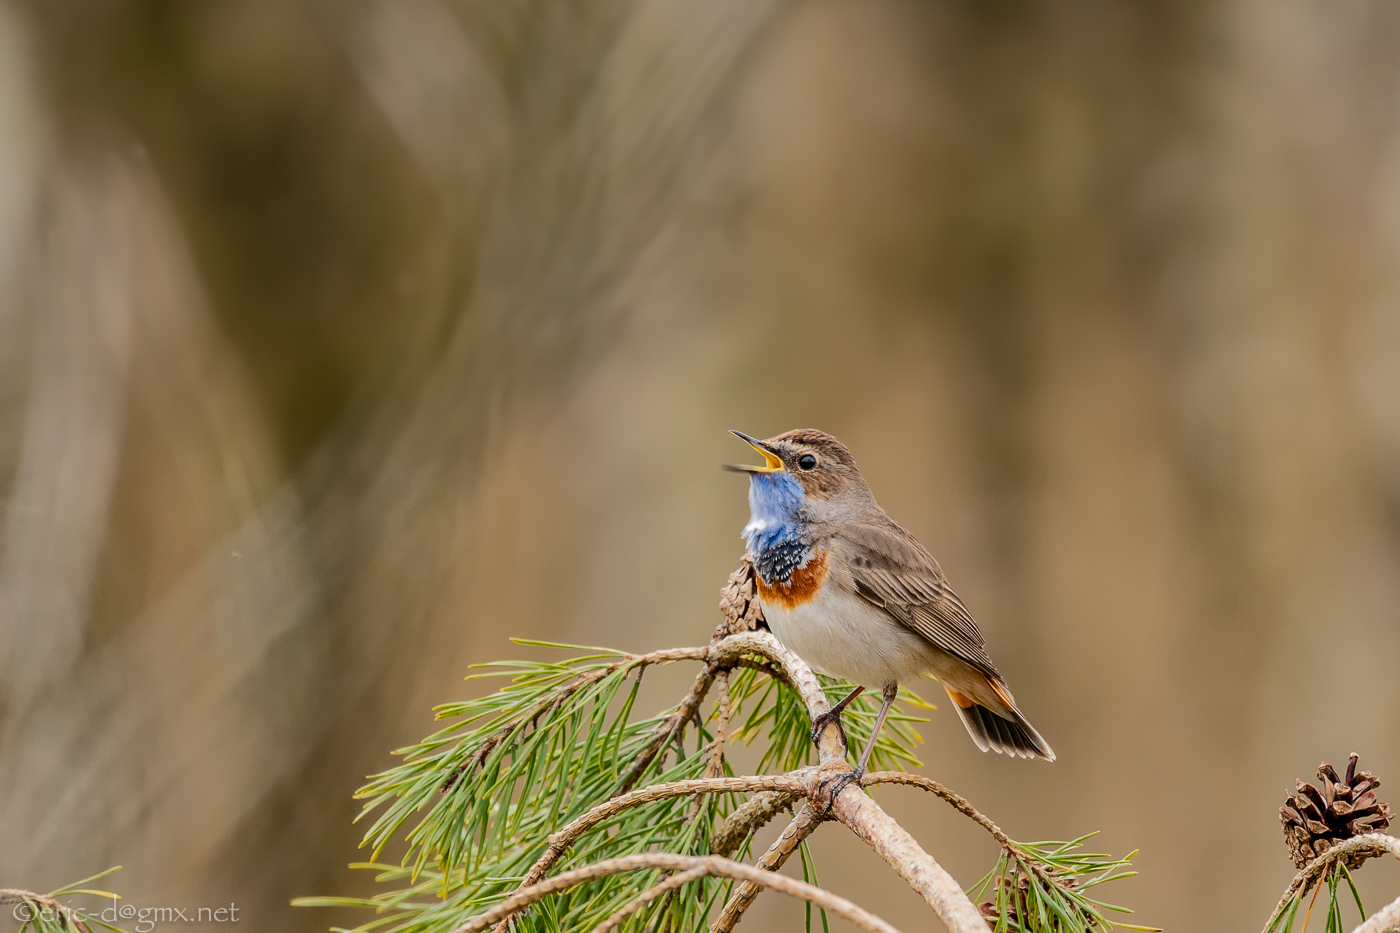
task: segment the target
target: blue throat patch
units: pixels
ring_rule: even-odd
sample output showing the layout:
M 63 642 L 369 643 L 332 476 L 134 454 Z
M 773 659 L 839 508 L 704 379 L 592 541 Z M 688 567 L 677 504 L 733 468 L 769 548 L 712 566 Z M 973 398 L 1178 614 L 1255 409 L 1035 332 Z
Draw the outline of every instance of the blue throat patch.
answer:
M 788 582 L 794 571 L 806 565 L 813 555 L 805 540 L 805 524 L 798 515 L 806 495 L 800 483 L 787 471 L 772 473 L 750 473 L 749 499 L 751 510 L 751 518 L 743 533 L 758 574 L 767 583 Z

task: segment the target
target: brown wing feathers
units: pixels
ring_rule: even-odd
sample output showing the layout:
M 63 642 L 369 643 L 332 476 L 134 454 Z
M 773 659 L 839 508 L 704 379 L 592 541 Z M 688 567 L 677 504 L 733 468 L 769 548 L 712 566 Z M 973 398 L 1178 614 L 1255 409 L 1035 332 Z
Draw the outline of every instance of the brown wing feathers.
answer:
M 1054 760 L 1054 753 L 1016 707 L 986 651 L 984 639 L 965 606 L 947 584 L 935 560 L 903 528 L 889 520 L 890 527 L 851 523 L 842 529 L 842 545 L 847 548 L 852 577 L 858 594 L 928 641 L 964 661 L 983 674 L 1014 719 L 1009 719 L 981 706 L 952 688 L 946 688 L 971 736 L 982 750 L 994 749 L 1011 756 Z
M 985 648 L 985 641 L 970 614 L 946 582 L 936 562 L 911 535 L 895 522 L 889 520 L 889 528 L 867 524 L 848 524 L 842 529 L 841 542 L 846 549 L 856 590 L 863 598 L 885 610 L 894 618 L 938 647 L 962 659 L 991 678 L 1000 678 Z

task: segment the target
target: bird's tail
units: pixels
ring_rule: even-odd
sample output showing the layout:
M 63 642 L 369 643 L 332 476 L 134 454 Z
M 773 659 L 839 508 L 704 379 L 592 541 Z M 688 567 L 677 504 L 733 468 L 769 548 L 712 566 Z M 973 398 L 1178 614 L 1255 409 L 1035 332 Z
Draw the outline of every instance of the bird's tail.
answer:
M 1010 694 L 1001 689 L 996 692 L 1004 698 L 1009 715 L 991 710 L 959 692 L 945 687 L 971 737 L 982 751 L 992 750 L 1012 757 L 1039 758 L 1054 762 L 1055 755 L 1052 749 L 1010 700 Z

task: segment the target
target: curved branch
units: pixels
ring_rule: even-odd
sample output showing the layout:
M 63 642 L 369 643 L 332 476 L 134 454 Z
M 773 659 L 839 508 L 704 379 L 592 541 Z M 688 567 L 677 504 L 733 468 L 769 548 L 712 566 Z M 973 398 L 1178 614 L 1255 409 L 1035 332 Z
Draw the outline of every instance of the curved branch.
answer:
M 976 822 L 989 832 L 1004 848 L 1009 849 L 1024 857 L 1018 846 L 992 821 L 970 804 L 967 800 L 940 783 L 921 775 L 896 771 L 867 773 L 860 781 L 862 787 L 885 783 L 900 784 L 919 787 L 933 793 Z
M 608 933 L 618 927 L 631 915 L 658 897 L 676 890 L 690 882 L 706 876 L 708 872 L 702 867 L 696 867 L 672 876 L 656 884 L 621 908 L 606 920 L 595 927 L 592 933 Z
M 40 908 L 53 911 L 55 915 L 61 917 L 65 915 L 81 933 L 90 933 L 90 929 L 84 921 L 73 913 L 71 908 L 64 905 L 52 896 L 21 889 L 0 888 L 0 906 L 27 904 L 37 904 Z
M 1064 888 L 1064 881 L 1044 869 L 1041 863 L 1007 835 L 992 821 L 959 795 L 940 783 L 921 775 L 904 772 L 876 772 L 865 775 L 860 782 L 862 787 L 883 783 L 900 784 L 918 787 L 935 794 L 988 831 L 1009 854 L 1023 867 L 1036 875 L 1046 884 Z
M 672 715 L 658 725 L 651 740 L 636 757 L 621 779 L 616 794 L 620 796 L 630 791 L 642 774 L 668 742 L 682 732 L 685 726 L 696 714 L 714 680 L 716 669 L 713 664 L 708 664 L 698 675 L 690 691 Z
M 457 928 L 453 933 L 479 933 L 494 924 L 508 919 L 522 909 L 550 895 L 584 882 L 623 872 L 648 869 L 683 871 L 702 867 L 706 875 L 756 883 L 813 903 L 852 922 L 858 927 L 871 933 L 899 933 L 893 926 L 848 900 L 825 890 L 785 876 L 716 856 L 688 856 L 666 853 L 645 853 L 606 860 L 559 875 L 519 891 L 505 901 Z
M 711 853 L 728 857 L 737 851 L 747 837 L 773 819 L 778 813 L 787 808 L 802 795 L 783 791 L 768 791 L 756 794 L 731 813 L 713 836 L 711 842 Z M 815 767 L 792 772 L 793 776 L 804 775 L 804 781 L 815 773 Z
M 577 691 L 602 679 L 621 668 L 636 669 L 640 672 L 649 666 L 673 663 L 677 661 L 703 659 L 709 651 L 708 647 L 665 649 L 641 655 L 627 654 L 605 666 L 583 673 L 543 700 L 528 712 L 499 729 L 484 741 L 473 754 L 455 768 L 442 784 L 440 789 L 444 793 L 450 791 L 466 772 L 483 763 L 497 745 L 506 739 L 524 722 L 535 720 L 564 702 Z
M 757 868 L 777 872 L 802 842 L 813 833 L 824 819 L 815 813 L 811 803 L 806 802 L 780 836 L 757 862 Z M 711 933 L 730 933 L 759 893 L 760 886 L 752 882 L 744 882 L 730 897 L 719 917 L 711 928 Z
M 1344 855 L 1353 854 L 1367 858 L 1380 856 L 1389 853 L 1400 859 L 1400 839 L 1381 833 L 1372 833 L 1354 837 L 1340 842 L 1312 861 L 1295 876 L 1264 927 L 1266 933 L 1294 897 L 1305 892 L 1321 878 L 1329 867 Z
M 987 925 L 962 888 L 908 833 L 859 787 L 847 786 L 832 804 L 831 813 L 864 841 L 923 897 L 952 933 L 987 933 Z M 674 724 L 688 722 L 718 671 L 732 668 L 747 655 L 761 655 L 778 666 L 802 699 L 811 719 L 830 710 L 830 704 L 810 667 L 768 631 L 750 631 L 727 636 L 704 649 L 676 649 L 637 658 L 694 659 L 707 661 L 688 696 L 674 716 L 657 729 L 656 750 L 674 733 Z M 509 903 L 546 883 L 540 879 L 585 826 L 572 830 L 573 825 L 593 814 L 610 813 L 608 806 L 630 800 L 629 806 L 652 798 L 659 788 L 646 788 L 607 802 L 551 837 L 550 846 L 527 875 Z M 821 764 L 818 777 L 848 770 L 844 737 L 834 722 L 819 735 L 818 748 Z M 713 782 L 753 782 L 733 790 L 783 790 L 807 796 L 812 790 L 789 775 L 768 777 L 717 779 Z M 703 791 L 693 782 L 676 782 L 658 787 L 683 788 L 679 795 Z M 645 767 L 640 756 L 628 772 L 633 781 Z M 786 877 L 763 871 L 765 877 Z M 607 818 L 599 814 L 594 821 Z M 507 918 L 514 910 L 501 914 Z
M 609 800 L 578 817 L 550 836 L 548 847 L 524 877 L 517 891 L 538 883 L 552 866 L 576 840 L 593 827 L 622 811 L 653 801 L 701 793 L 776 791 L 798 794 L 806 793 L 807 781 L 805 775 L 761 775 L 744 777 L 692 779 L 651 786 Z
M 962 888 L 909 834 L 859 787 L 846 786 L 832 804 L 831 812 L 879 855 L 925 899 L 952 933 L 986 933 L 988 926 Z M 813 720 L 831 708 L 809 666 L 768 632 L 754 631 L 732 635 L 715 644 L 711 656 L 712 663 L 749 653 L 762 654 L 782 667 L 801 696 Z M 840 730 L 833 723 L 823 730 L 818 745 L 823 776 L 849 769 Z

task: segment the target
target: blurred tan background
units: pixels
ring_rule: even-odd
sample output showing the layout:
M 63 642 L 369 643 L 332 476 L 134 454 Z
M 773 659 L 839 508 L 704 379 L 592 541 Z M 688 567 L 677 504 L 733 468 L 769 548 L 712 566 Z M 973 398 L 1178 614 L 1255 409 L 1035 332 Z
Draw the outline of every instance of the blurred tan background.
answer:
M 466 665 L 519 654 L 508 634 L 644 649 L 704 641 L 717 619 L 717 590 L 741 554 L 744 483 L 716 466 L 746 455 L 726 431 L 823 427 L 850 445 L 883 505 L 930 546 L 986 631 L 992 653 L 1060 760 L 1051 766 L 980 755 L 946 708 L 926 727 L 926 771 L 962 791 L 1020 839 L 1066 838 L 1097 828 L 1108 851 L 1140 849 L 1141 876 L 1112 893 L 1145 923 L 1206 933 L 1258 929 L 1292 873 L 1276 817 L 1292 779 L 1354 751 L 1394 789 L 1400 778 L 1400 6 L 1381 0 L 1161 3 L 880 0 L 37 0 L 0 6 L 0 884 L 46 889 L 121 862 L 114 886 L 139 906 L 239 904 L 241 920 L 260 932 L 310 931 L 369 918 L 286 907 L 296 895 L 366 892 L 350 793 L 398 747 L 430 731 L 429 706 L 467 695 Z M 814 840 L 823 882 L 912 931 L 931 923 L 913 892 L 838 831 Z M 893 788 L 879 796 L 963 883 L 972 883 L 996 857 L 986 839 L 926 798 Z M 772 894 L 750 916 L 753 929 L 799 929 L 800 908 Z M 1400 871 L 1379 863 L 1362 874 L 1374 903 L 1400 891 Z

